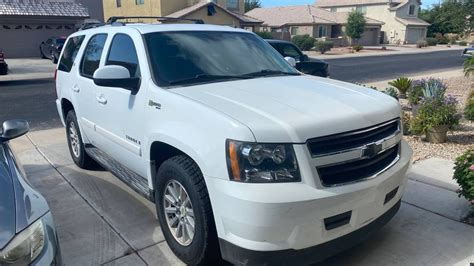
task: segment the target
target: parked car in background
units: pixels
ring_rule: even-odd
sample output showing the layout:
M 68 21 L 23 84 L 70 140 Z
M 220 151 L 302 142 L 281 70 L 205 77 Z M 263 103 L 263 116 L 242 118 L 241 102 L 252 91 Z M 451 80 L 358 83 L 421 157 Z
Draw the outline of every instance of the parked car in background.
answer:
M 279 40 L 269 40 L 265 40 L 271 45 L 284 57 L 293 57 L 296 61 L 296 68 L 303 73 L 310 75 L 325 77 L 329 77 L 329 65 L 325 61 L 317 59 L 310 58 L 306 55 L 296 46 L 292 43 L 287 41 Z
M 16 160 L 13 152 L 9 146 L 8 141 L 27 133 L 29 129 L 27 121 L 21 120 L 11 120 L 3 123 L 2 130 L 0 134 L 0 265 L 61 265 L 61 255 L 57 236 L 52 216 L 46 201 L 29 183 L 26 177 L 22 167 Z
M 66 39 L 66 37 L 53 37 L 40 44 L 40 53 L 42 58 L 46 58 L 51 59 L 54 64 L 56 64 Z
M 463 57 L 472 57 L 474 54 L 474 45 L 471 45 L 473 46 L 463 49 L 462 56 Z
M 2 50 L 0 48 L 0 75 L 4 75 L 8 74 L 8 65 L 5 60 L 5 56 Z

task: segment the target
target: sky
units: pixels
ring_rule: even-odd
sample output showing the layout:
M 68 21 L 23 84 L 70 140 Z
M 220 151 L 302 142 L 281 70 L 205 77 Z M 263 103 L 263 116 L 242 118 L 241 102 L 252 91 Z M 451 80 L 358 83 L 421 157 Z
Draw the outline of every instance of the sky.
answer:
M 314 0 L 261 0 L 263 7 L 281 6 L 292 5 L 297 5 L 312 4 L 316 1 Z M 422 0 L 423 6 L 423 8 L 427 8 L 431 4 L 439 2 L 439 0 Z

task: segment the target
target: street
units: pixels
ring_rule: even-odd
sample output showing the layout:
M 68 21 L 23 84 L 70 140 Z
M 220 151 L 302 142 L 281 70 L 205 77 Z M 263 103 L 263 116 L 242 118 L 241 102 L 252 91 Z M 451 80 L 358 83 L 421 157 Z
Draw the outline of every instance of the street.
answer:
M 401 55 L 354 57 L 350 58 L 325 60 L 330 64 L 331 78 L 345 81 L 362 83 L 376 81 L 386 79 L 393 79 L 400 76 L 414 74 L 422 72 L 434 72 L 453 69 L 458 69 L 462 66 L 463 60 L 459 55 L 459 50 L 454 51 L 442 51 L 430 53 L 411 54 Z M 53 79 L 40 79 L 42 80 L 18 81 L 0 81 L 0 101 L 2 105 L 0 116 L 0 121 L 16 118 L 23 118 L 28 120 L 32 130 L 38 130 L 58 127 L 62 124 L 57 114 L 55 102 L 56 96 L 55 85 Z

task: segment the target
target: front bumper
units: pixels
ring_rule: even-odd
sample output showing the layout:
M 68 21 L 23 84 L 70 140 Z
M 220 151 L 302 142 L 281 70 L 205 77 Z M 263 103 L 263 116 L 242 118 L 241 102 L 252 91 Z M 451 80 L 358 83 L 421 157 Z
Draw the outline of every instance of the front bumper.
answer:
M 262 252 L 272 256 L 273 252 L 283 252 L 283 254 L 308 254 L 313 253 L 307 251 L 328 245 L 332 247 L 331 241 L 338 241 L 353 232 L 357 237 L 360 233 L 354 233 L 362 228 L 370 228 L 360 231 L 377 230 L 376 226 L 367 226 L 373 223 L 382 224 L 378 220 L 392 215 L 383 215 L 396 208 L 403 194 L 407 180 L 406 174 L 411 164 L 412 151 L 406 142 L 402 142 L 400 159 L 396 164 L 374 179 L 337 187 L 320 187 L 310 180 L 315 178 L 311 171 L 311 162 L 299 160 L 299 164 L 303 174 L 302 183 L 266 184 L 251 184 L 232 182 L 216 178 L 207 178 L 207 184 L 213 208 L 218 235 L 220 239 L 223 258 L 237 264 L 241 263 L 240 256 L 244 253 Z M 345 217 L 345 222 L 338 224 L 338 215 L 349 213 L 349 218 Z M 322 255 L 314 254 L 313 261 L 303 256 L 306 263 L 320 260 Z M 335 221 L 335 225 L 328 226 L 328 221 Z M 235 252 L 233 246 L 237 246 L 241 250 Z M 297 158 L 303 158 L 299 156 L 296 148 Z

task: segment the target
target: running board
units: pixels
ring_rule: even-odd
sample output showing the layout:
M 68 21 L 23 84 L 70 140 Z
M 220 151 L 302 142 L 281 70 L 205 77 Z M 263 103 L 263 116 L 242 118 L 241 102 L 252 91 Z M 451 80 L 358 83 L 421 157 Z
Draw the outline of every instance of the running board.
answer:
M 154 193 L 149 188 L 147 179 L 137 174 L 114 159 L 104 152 L 97 148 L 91 145 L 87 145 L 85 149 L 88 155 L 92 157 L 96 162 L 109 171 L 117 177 L 131 188 L 142 196 L 151 201 L 154 202 Z

